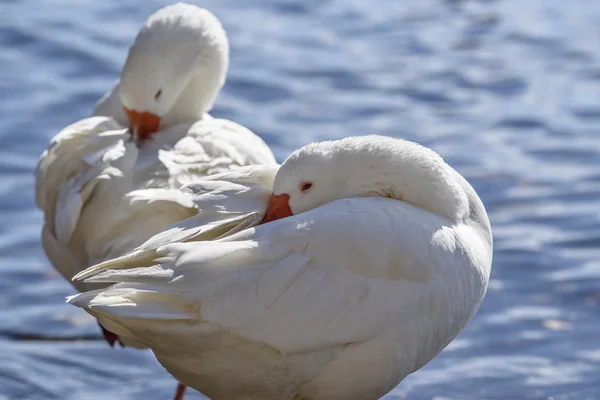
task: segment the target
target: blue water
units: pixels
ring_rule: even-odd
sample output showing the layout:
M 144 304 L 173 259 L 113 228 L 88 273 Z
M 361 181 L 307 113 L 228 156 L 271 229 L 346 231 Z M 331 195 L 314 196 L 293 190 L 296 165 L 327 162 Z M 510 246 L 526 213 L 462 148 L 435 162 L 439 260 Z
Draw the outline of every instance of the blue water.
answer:
M 472 183 L 487 206 L 495 234 L 494 266 L 488 294 L 477 316 L 458 338 L 430 364 L 401 383 L 386 399 L 436 400 L 527 399 L 600 399 L 600 0 L 362 0 L 208 0 L 200 2 L 222 19 L 231 40 L 231 67 L 226 87 L 218 99 L 213 115 L 235 120 L 265 137 L 281 161 L 294 149 L 311 141 L 376 132 L 415 140 L 436 150 Z M 0 0 L 0 399 L 169 399 L 176 385 L 148 352 L 107 348 L 92 318 L 63 302 L 74 290 L 52 270 L 40 247 L 39 232 L 42 218 L 33 201 L 33 169 L 48 140 L 64 126 L 89 114 L 94 103 L 118 75 L 130 42 L 146 17 L 167 2 L 159 1 Z M 200 394 L 190 392 L 188 399 L 201 399 Z

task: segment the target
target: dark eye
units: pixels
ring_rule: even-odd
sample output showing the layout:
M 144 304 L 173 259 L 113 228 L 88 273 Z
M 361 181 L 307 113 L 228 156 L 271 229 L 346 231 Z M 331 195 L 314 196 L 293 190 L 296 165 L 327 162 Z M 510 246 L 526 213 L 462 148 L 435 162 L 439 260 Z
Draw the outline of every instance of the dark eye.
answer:
M 162 89 L 159 89 L 156 93 L 154 97 L 156 101 L 157 100 L 159 100 L 157 99 L 161 96 L 162 92 Z
M 310 189 L 313 185 L 311 182 L 306 182 L 301 184 L 301 191 L 305 192 L 306 191 Z

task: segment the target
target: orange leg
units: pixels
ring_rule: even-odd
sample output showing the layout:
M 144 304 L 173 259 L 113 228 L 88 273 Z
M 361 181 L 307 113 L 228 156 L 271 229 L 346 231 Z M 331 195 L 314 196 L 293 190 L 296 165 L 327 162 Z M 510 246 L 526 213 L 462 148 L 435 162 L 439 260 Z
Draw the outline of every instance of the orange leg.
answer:
M 177 390 L 175 395 L 174 400 L 183 400 L 184 395 L 186 387 L 186 386 L 180 383 L 178 383 L 178 385 Z

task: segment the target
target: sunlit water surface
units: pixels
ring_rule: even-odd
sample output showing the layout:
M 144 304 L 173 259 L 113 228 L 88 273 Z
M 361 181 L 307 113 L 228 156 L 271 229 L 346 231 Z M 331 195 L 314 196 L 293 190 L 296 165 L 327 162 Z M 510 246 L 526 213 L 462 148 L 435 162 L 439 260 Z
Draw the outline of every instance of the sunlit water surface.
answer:
M 600 176 L 600 2 L 596 0 L 402 1 L 296 0 L 209 0 L 201 2 L 223 21 L 231 41 L 231 70 L 213 114 L 237 121 L 263 136 L 282 161 L 291 151 L 311 141 L 377 132 L 413 140 L 435 149 L 473 184 L 487 206 L 495 235 L 494 266 L 488 294 L 477 316 L 450 346 L 424 368 L 406 379 L 385 399 L 574 399 L 600 399 L 600 227 L 599 216 Z M 40 246 L 39 233 L 42 218 L 33 201 L 33 169 L 48 140 L 64 126 L 90 114 L 93 105 L 117 77 L 132 38 L 147 16 L 166 3 L 161 1 L 86 1 L 2 0 L 0 10 L 0 399 L 167 399 L 173 395 L 174 382 L 148 352 L 106 348 L 95 323 L 82 311 L 64 303 L 74 289 L 51 269 Z M 197 392 L 189 392 L 188 399 L 201 398 Z

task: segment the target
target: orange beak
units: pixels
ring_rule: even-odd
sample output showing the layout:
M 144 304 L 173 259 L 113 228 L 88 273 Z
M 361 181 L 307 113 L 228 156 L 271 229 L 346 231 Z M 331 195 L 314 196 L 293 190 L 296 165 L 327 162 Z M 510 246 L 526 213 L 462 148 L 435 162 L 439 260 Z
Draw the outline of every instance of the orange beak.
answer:
M 159 130 L 160 122 L 160 117 L 154 114 L 147 112 L 137 112 L 124 107 L 124 108 L 129 120 L 129 128 L 137 141 L 141 142 L 149 138 L 151 135 Z
M 265 223 L 290 216 L 294 215 L 293 214 L 289 205 L 289 195 L 287 194 L 276 195 L 272 194 L 270 198 L 267 210 L 263 219 L 261 223 Z

